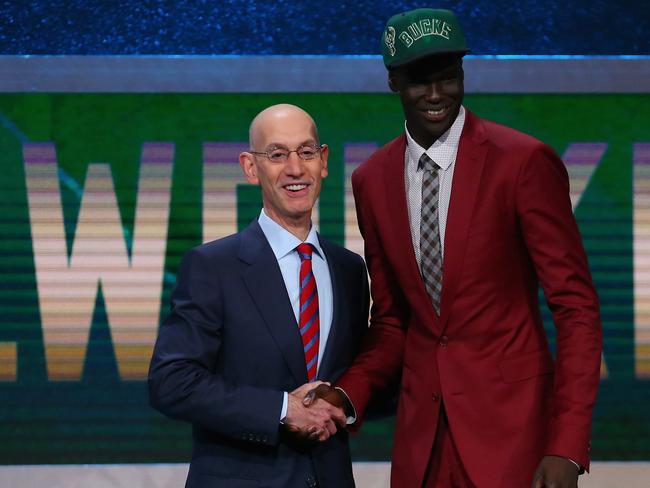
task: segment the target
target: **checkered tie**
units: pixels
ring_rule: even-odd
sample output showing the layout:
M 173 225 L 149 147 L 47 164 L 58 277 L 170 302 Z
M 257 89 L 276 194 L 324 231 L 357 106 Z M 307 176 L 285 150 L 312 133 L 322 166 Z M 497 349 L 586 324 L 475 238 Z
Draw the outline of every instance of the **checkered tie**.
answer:
M 425 284 L 426 289 L 431 298 L 433 306 L 437 314 L 440 315 L 440 301 L 442 286 L 442 257 L 439 228 L 438 209 L 439 180 L 438 173 L 439 167 L 424 153 L 419 161 L 419 166 L 424 170 L 422 186 L 422 200 L 420 230 L 421 273 Z
M 318 359 L 319 343 L 319 310 L 318 295 L 315 278 L 312 271 L 312 253 L 313 249 L 311 244 L 302 243 L 296 248 L 301 260 L 300 272 L 299 276 L 300 280 L 300 302 L 299 325 L 303 344 L 305 359 L 309 381 L 313 381 L 316 376 Z

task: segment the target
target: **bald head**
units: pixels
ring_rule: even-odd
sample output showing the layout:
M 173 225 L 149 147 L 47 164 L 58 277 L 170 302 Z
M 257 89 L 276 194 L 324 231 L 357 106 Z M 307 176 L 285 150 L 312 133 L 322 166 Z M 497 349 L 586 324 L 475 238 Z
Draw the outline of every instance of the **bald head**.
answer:
M 278 104 L 269 107 L 261 111 L 253 120 L 250 125 L 249 132 L 249 144 L 251 150 L 264 150 L 269 143 L 272 142 L 273 134 L 283 130 L 282 127 L 303 127 L 309 132 L 317 144 L 319 141 L 317 129 L 313 118 L 305 111 L 299 107 L 289 104 Z
M 264 210 L 268 217 L 302 240 L 306 239 L 311 227 L 311 213 L 320 193 L 323 178 L 329 173 L 327 165 L 329 150 L 328 146 L 320 144 L 315 123 L 311 116 L 299 107 L 288 104 L 280 104 L 269 107 L 258 114 L 251 123 L 249 131 L 250 151 L 242 151 L 239 157 L 240 165 L 248 182 L 261 187 Z

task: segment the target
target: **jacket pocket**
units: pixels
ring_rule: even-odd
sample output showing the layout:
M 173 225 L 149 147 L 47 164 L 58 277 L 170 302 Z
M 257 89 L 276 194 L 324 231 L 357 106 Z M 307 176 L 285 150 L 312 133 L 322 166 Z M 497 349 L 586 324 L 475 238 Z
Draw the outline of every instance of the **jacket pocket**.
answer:
M 500 371 L 503 381 L 507 383 L 511 383 L 542 375 L 554 373 L 554 362 L 549 350 L 540 350 L 509 358 L 502 360 L 499 364 Z

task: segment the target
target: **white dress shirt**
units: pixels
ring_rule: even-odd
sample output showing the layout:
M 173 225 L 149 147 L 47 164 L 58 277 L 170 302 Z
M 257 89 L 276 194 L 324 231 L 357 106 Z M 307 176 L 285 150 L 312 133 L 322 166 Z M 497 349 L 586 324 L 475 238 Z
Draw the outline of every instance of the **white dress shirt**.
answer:
M 412 241 L 418 266 L 420 263 L 420 233 L 423 169 L 419 168 L 419 160 L 424 152 L 441 168 L 438 173 L 439 181 L 438 205 L 440 239 L 443 258 L 444 258 L 444 242 L 447 217 L 452 187 L 453 176 L 460 137 L 464 126 L 465 118 L 465 109 L 461 106 L 459 113 L 452 125 L 447 131 L 428 148 L 422 148 L 410 135 L 406 122 L 405 129 L 407 140 L 404 174 Z
M 288 296 L 292 306 L 296 320 L 296 328 L 299 321 L 300 294 L 299 277 L 301 261 L 295 248 L 303 242 L 268 216 L 262 208 L 258 222 L 278 262 Z M 312 256 L 312 271 L 316 281 L 319 303 L 319 347 L 317 364 L 319 369 L 331 327 L 333 310 L 333 295 L 331 277 L 325 255 L 319 242 L 315 226 L 313 224 L 304 242 L 312 245 L 314 249 Z M 285 418 L 287 410 L 288 396 L 285 391 L 280 420 Z

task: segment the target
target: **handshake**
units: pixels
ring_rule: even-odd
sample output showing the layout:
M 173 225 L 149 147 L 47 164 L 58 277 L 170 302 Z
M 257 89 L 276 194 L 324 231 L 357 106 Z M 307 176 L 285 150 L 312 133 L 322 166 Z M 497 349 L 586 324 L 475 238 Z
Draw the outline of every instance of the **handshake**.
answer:
M 287 413 L 283 421 L 286 428 L 291 432 L 305 439 L 312 440 L 324 441 L 336 433 L 339 428 L 345 428 L 347 424 L 346 410 L 351 410 L 351 406 L 345 395 L 325 382 L 316 381 L 301 386 L 288 394 L 288 402 Z

